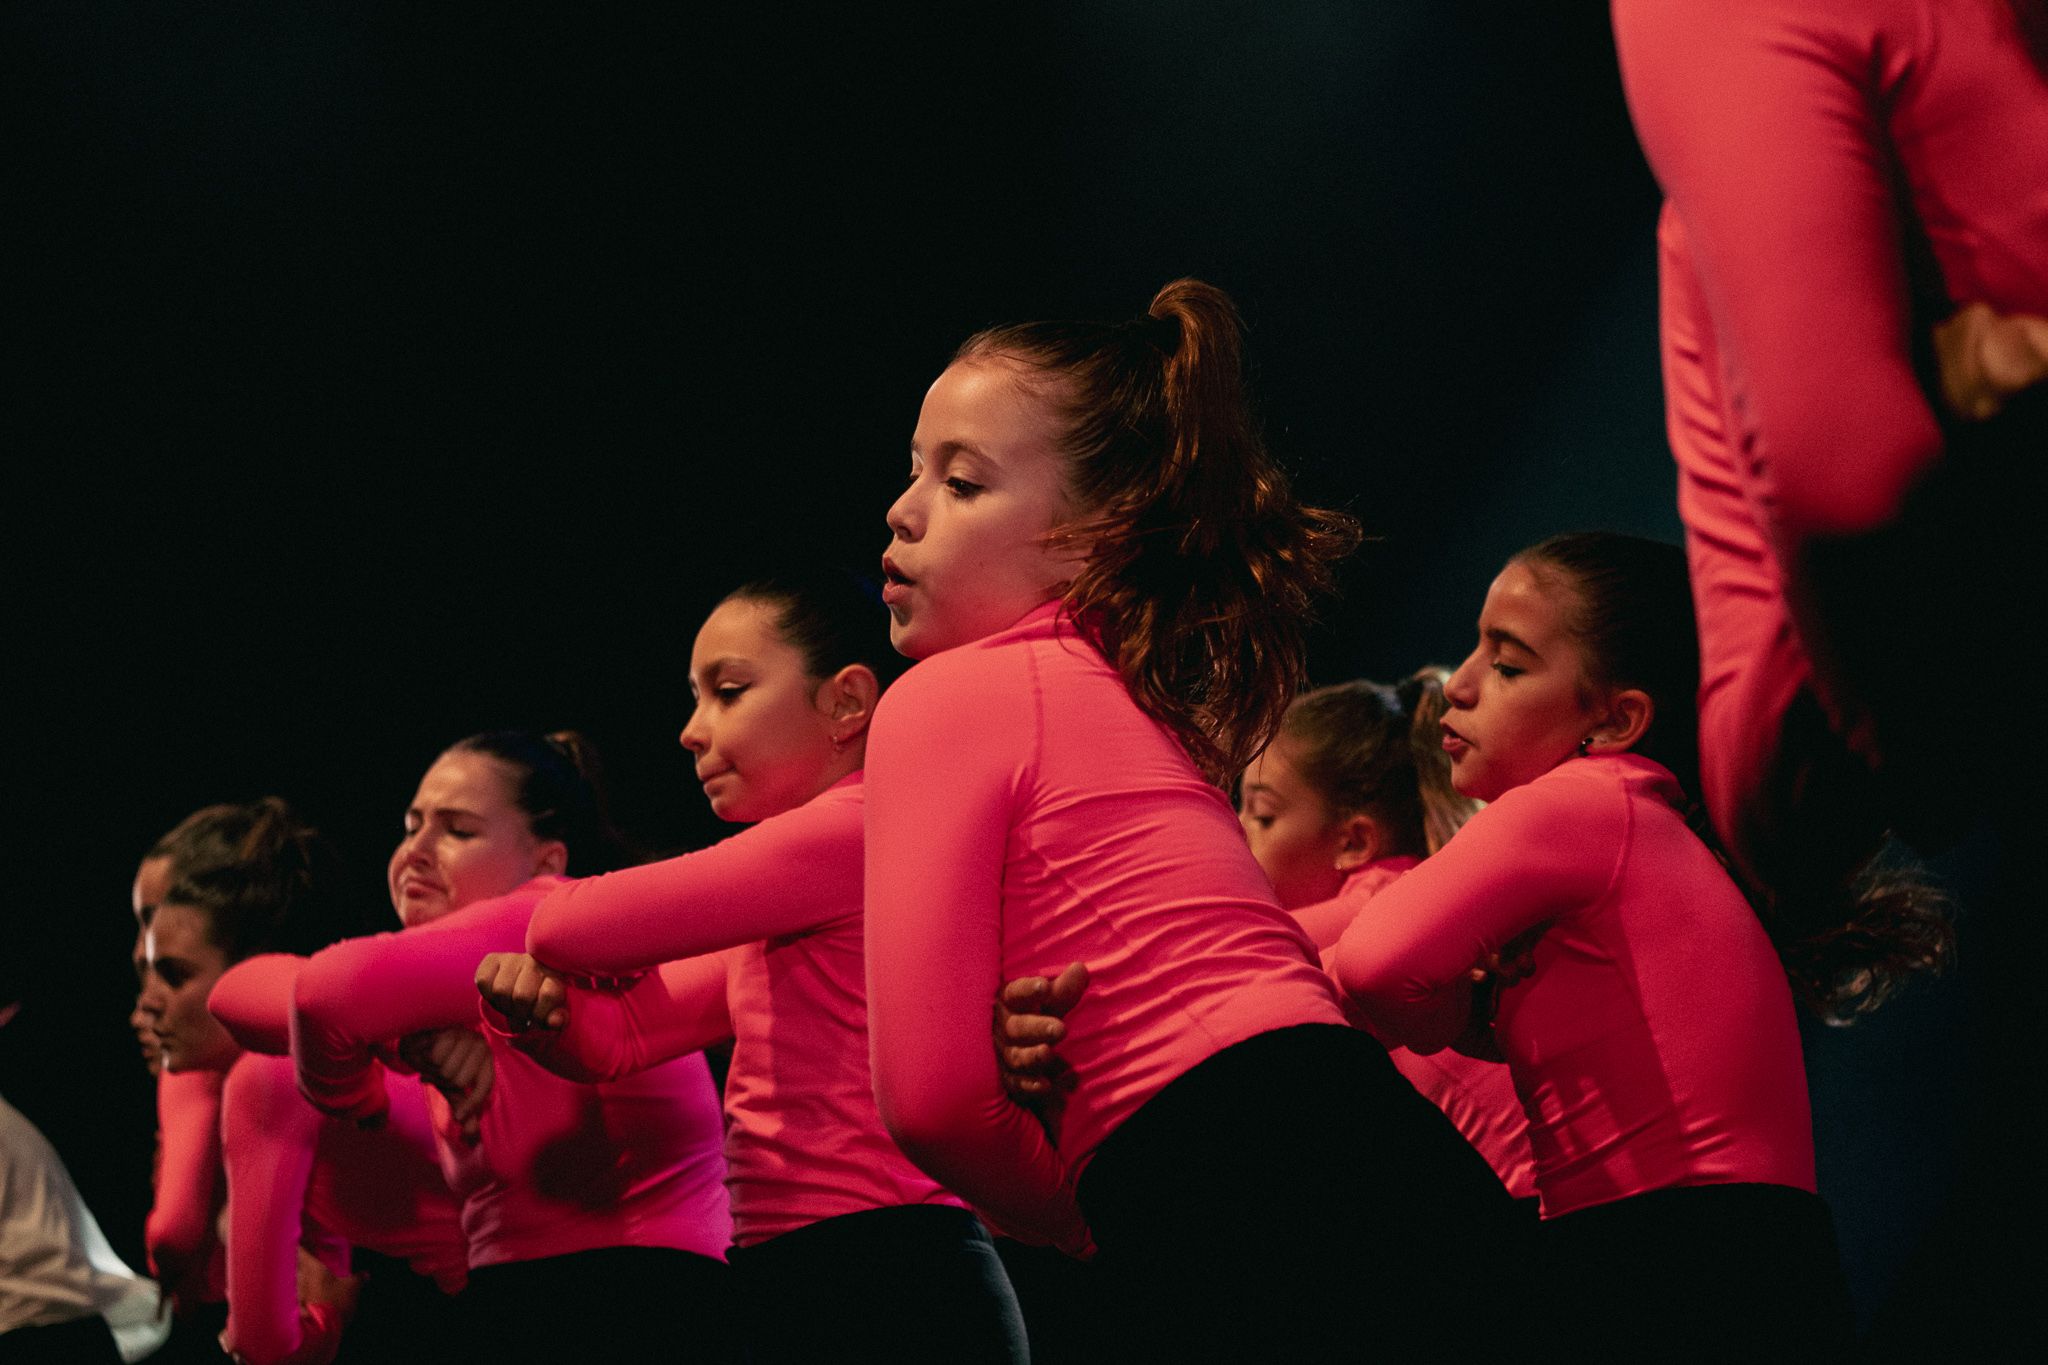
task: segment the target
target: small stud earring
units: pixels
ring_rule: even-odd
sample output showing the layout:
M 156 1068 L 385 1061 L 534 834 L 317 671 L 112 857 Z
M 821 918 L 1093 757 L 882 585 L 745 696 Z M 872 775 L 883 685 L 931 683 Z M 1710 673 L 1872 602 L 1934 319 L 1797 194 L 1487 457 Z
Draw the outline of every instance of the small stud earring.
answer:
M 1577 747 L 1579 756 L 1589 756 L 1590 747 L 1593 741 L 1592 737 L 1589 736 L 1582 739 Z

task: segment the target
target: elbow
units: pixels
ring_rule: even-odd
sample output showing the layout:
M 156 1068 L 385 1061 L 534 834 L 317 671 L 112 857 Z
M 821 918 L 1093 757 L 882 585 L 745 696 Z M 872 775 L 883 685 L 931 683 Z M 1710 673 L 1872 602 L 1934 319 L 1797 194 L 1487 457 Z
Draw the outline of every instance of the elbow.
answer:
M 316 960 L 300 973 L 293 985 L 292 996 L 293 1028 L 297 1031 L 309 1027 L 324 1032 L 337 1027 L 347 996 L 339 980 L 341 973 L 324 969 L 327 965 Z
M 889 1136 L 908 1159 L 920 1169 L 944 1181 L 942 1173 L 951 1169 L 964 1136 L 974 1131 L 977 1121 L 970 1105 L 948 1102 L 943 1096 L 924 1091 L 893 1091 L 877 1084 L 878 1108 Z
M 542 902 L 529 923 L 526 940 L 526 952 L 537 961 L 558 970 L 573 971 L 577 959 L 577 940 L 568 915 L 561 913 L 554 895 Z
M 1943 453 L 1942 435 L 1923 406 L 1909 415 L 1890 405 L 1870 404 L 1864 416 L 1882 421 L 1860 421 L 1841 411 L 1815 415 L 1815 420 L 1766 431 L 1764 452 L 1780 535 L 1795 545 L 1810 539 L 1866 535 L 1897 523 L 1922 475 Z

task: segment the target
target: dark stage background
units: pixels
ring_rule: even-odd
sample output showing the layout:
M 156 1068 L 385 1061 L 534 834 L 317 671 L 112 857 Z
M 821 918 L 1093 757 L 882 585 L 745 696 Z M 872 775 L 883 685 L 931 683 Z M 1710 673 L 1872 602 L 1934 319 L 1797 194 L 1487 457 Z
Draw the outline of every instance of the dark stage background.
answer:
M 277 791 L 304 806 L 359 863 L 369 907 L 411 786 L 442 744 L 494 725 L 585 728 L 611 759 L 623 821 L 650 846 L 682 850 L 718 836 L 674 739 L 688 708 L 682 661 L 704 609 L 749 572 L 801 560 L 874 565 L 920 396 L 958 339 L 991 320 L 1138 313 L 1159 283 L 1190 272 L 1230 289 L 1246 311 L 1266 427 L 1309 495 L 1352 508 L 1373 534 L 1316 643 L 1318 682 L 1459 658 L 1486 582 L 1509 551 L 1555 529 L 1593 525 L 1677 537 L 1657 385 L 1652 230 L 1657 198 L 1625 121 L 1602 4 L 1506 0 L 754 9 L 750 18 L 681 5 L 627 18 L 570 7 L 336 6 L 17 0 L 0 15 L 6 168 L 11 713 L 14 885 L 1 974 L 25 1007 L 0 1038 L 0 1088 L 51 1134 L 122 1252 L 138 1256 L 152 1116 L 128 1031 L 128 878 L 147 843 L 193 806 Z M 1824 1188 L 1835 1204 L 1861 1312 L 1901 1344 L 1953 1315 L 2000 1233 L 1983 1192 L 2008 1163 L 1987 1078 L 2002 1078 L 1981 954 L 1864 1027 L 1812 1040 Z M 1981 899 L 1997 861 L 1984 841 L 1949 863 Z

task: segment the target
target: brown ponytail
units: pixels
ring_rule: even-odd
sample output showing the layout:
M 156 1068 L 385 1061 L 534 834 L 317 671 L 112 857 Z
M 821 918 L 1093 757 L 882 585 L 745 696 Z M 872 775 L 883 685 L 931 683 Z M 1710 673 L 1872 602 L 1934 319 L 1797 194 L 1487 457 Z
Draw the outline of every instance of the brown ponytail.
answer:
M 155 846 L 149 856 L 171 859 L 171 879 L 162 903 L 189 907 L 205 919 L 209 940 L 232 962 L 258 952 L 277 951 L 308 955 L 334 942 L 375 928 L 347 898 L 339 881 L 343 870 L 329 843 L 281 798 L 267 797 L 254 802 L 209 807 L 189 817 Z
M 1087 544 L 1090 556 L 1064 592 L 1068 612 L 1092 625 L 1139 707 L 1171 729 L 1211 781 L 1226 783 L 1277 733 L 1287 703 L 1305 679 L 1305 632 L 1318 599 L 1334 590 L 1334 565 L 1358 543 L 1359 527 L 1348 514 L 1301 506 L 1255 430 L 1244 387 L 1241 319 L 1229 296 L 1209 284 L 1182 278 L 1159 290 L 1145 318 L 1124 324 L 1034 323 L 991 329 L 968 339 L 955 359 L 1009 359 L 1045 376 L 1047 397 L 1062 410 L 1067 490 L 1082 516 L 1053 533 L 1054 543 Z
M 1339 817 L 1362 813 L 1374 819 L 1384 833 L 1387 853 L 1423 856 L 1436 852 L 1479 807 L 1479 803 L 1457 793 L 1450 783 L 1450 766 L 1441 746 L 1440 722 L 1445 712 L 1442 670 L 1425 669 L 1395 687 L 1361 680 L 1316 689 L 1295 699 L 1282 721 L 1281 735 L 1290 742 L 1290 758 L 1298 772 Z
M 1700 670 L 1694 614 L 1684 554 L 1677 547 L 1625 535 L 1581 532 L 1555 536 L 1518 554 L 1512 561 L 1561 580 L 1575 599 L 1569 625 L 1595 673 L 1589 683 L 1644 690 L 1652 699 L 1654 720 L 1633 751 L 1670 768 L 1694 803 L 1687 822 L 1737 877 L 1775 945 L 1797 999 L 1829 1023 L 1845 1024 L 1877 1007 L 1915 973 L 1941 971 L 1953 954 L 1952 900 L 1918 866 L 1862 852 L 1860 870 L 1845 880 L 1819 870 L 1844 865 L 1831 858 L 1808 859 L 1815 871 L 1785 870 L 1768 886 L 1756 884 L 1737 872 L 1696 800 L 1699 787 L 1697 698 Z M 1814 830 L 1805 835 L 1809 849 L 1835 832 Z
M 573 876 L 588 876 L 622 867 L 636 860 L 635 852 L 611 820 L 602 765 L 594 745 L 578 731 L 562 730 L 543 735 L 528 731 L 502 730 L 478 733 L 455 743 L 447 752 L 472 752 L 494 758 L 514 770 L 515 800 L 537 837 L 562 841 L 567 851 L 567 872 Z

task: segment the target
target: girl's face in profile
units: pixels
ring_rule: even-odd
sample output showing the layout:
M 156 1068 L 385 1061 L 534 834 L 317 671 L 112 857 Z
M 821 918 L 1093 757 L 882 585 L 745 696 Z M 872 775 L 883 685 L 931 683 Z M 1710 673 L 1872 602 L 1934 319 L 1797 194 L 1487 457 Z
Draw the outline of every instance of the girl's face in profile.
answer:
M 170 902 L 156 906 L 144 935 L 147 972 L 137 1010 L 152 1020 L 162 1067 L 172 1072 L 227 1069 L 239 1053 L 224 1027 L 209 1012 L 206 1002 L 212 988 L 229 964 L 223 951 L 210 941 L 208 917 L 190 906 Z
M 1268 746 L 1247 767 L 1242 779 L 1239 818 L 1253 855 L 1268 876 L 1282 909 L 1294 910 L 1336 896 L 1342 887 L 1347 873 L 1337 864 L 1346 831 L 1322 794 L 1301 775 L 1293 759 L 1293 745 L 1284 735 Z
M 475 901 L 506 894 L 536 875 L 564 870 L 567 849 L 558 841 L 540 839 L 517 801 L 514 770 L 487 754 L 456 750 L 444 753 L 427 772 L 404 817 L 404 834 L 388 866 L 388 886 L 400 920 L 409 926 L 428 922 Z
M 837 779 L 838 768 L 858 765 L 835 762 L 849 750 L 832 742 L 839 727 L 824 701 L 832 689 L 829 681 L 809 677 L 802 654 L 783 639 L 777 626 L 777 610 L 769 604 L 741 599 L 722 603 L 707 619 L 693 646 L 690 683 L 696 706 L 680 740 L 695 758 L 696 773 L 715 814 L 726 820 L 751 823 L 802 805 Z
M 1072 549 L 1056 553 L 1045 545 L 1046 534 L 1074 515 L 1065 491 L 1056 411 L 1027 370 L 1015 362 L 993 357 L 958 361 L 942 374 L 926 395 L 912 443 L 910 484 L 886 514 L 893 538 L 883 560 L 893 645 L 903 654 L 918 659 L 1003 631 L 1038 606 L 1057 597 L 1086 554 Z
M 1453 785 L 1461 794 L 1487 802 L 1547 772 L 1574 755 L 1604 715 L 1601 698 L 1589 682 L 1588 660 L 1569 628 L 1569 612 L 1577 606 L 1575 594 L 1555 576 L 1542 575 L 1518 561 L 1510 563 L 1490 586 L 1478 623 L 1479 642 L 1444 688 L 1450 709 L 1444 721 L 1444 747 L 1451 760 Z

